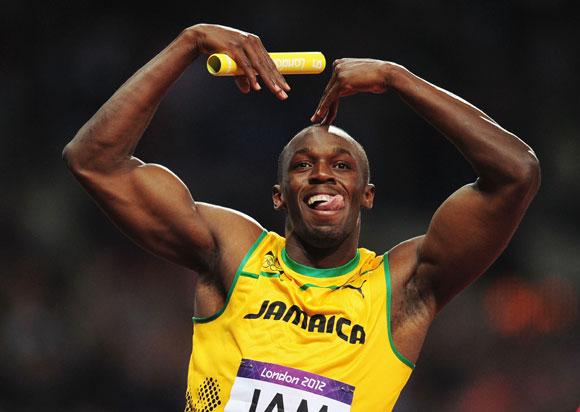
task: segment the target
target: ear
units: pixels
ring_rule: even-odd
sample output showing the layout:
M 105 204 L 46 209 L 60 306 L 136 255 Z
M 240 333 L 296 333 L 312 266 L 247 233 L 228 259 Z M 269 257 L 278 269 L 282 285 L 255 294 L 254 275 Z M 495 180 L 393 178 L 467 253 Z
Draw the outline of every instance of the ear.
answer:
M 366 184 L 365 190 L 363 194 L 363 198 L 361 204 L 362 207 L 366 209 L 372 209 L 374 202 L 375 191 L 375 187 L 374 184 Z
M 277 211 L 284 211 L 286 210 L 286 206 L 282 193 L 281 188 L 279 184 L 277 184 L 272 187 L 272 198 L 274 209 Z

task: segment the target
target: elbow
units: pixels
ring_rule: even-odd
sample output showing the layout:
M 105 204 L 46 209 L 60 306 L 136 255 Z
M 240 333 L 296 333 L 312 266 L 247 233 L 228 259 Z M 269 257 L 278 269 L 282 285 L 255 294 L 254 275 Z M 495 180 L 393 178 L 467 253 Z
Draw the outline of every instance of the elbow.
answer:
M 62 159 L 68 168 L 71 157 L 71 152 L 70 143 L 64 147 L 64 148 L 62 152 Z
M 537 192 L 540 186 L 541 182 L 541 172 L 540 163 L 538 158 L 533 150 L 531 148 L 526 152 L 523 163 L 523 174 L 522 179 L 524 183 L 528 186 L 535 192 Z
M 76 170 L 80 169 L 79 161 L 73 143 L 69 142 L 64 148 L 62 152 L 62 158 L 67 168 L 73 172 Z
M 70 141 L 64 148 L 62 152 L 62 158 L 66 166 L 73 175 L 78 179 L 80 179 L 91 170 L 91 165 L 87 163 L 87 157 L 82 155 L 82 152 L 79 148 L 75 143 L 76 142 Z
M 517 193 L 529 203 L 537 193 L 540 187 L 541 181 L 541 172 L 540 163 L 536 155 L 532 149 L 528 148 L 526 152 L 522 154 L 515 164 L 512 170 L 512 185 Z
M 62 158 L 70 172 L 79 180 L 86 180 L 97 174 L 108 174 L 121 169 L 133 166 L 132 157 L 124 157 L 118 160 L 108 153 L 102 153 L 104 150 L 97 150 L 93 147 L 87 147 L 87 144 L 76 142 L 74 139 L 64 147 L 62 154 Z

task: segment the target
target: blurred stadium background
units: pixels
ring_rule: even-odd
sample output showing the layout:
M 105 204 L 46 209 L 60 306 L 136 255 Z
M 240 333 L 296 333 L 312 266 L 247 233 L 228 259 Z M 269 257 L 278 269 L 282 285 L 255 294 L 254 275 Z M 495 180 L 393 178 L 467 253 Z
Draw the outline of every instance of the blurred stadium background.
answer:
M 395 411 L 574 411 L 580 404 L 579 268 L 580 264 L 580 135 L 578 93 L 580 20 L 573 1 L 546 0 L 421 2 L 412 0 L 341 4 L 260 1 L 234 3 L 197 1 L 155 4 L 121 2 L 112 7 L 96 1 L 56 2 L 0 1 L 0 168 L 2 183 L 0 210 L 0 411 L 182 411 L 191 341 L 191 318 L 196 275 L 147 255 L 117 232 L 68 173 L 61 160 L 61 149 L 116 88 L 184 28 L 199 22 L 221 23 L 258 34 L 271 51 L 321 50 L 330 62 L 339 57 L 373 57 L 400 62 L 419 75 L 466 98 L 530 144 L 538 154 L 543 168 L 543 187 L 507 251 L 477 283 L 450 304 L 433 325 L 417 367 Z M 283 218 L 272 211 L 270 196 L 278 151 L 296 131 L 307 125 L 329 75 L 288 78 L 293 90 L 287 102 L 280 103 L 265 91 L 243 97 L 229 79 L 210 78 L 201 59 L 195 62 L 169 93 L 136 152 L 144 160 L 167 165 L 187 183 L 196 199 L 236 208 L 255 217 L 268 229 L 282 231 Z M 375 209 L 364 216 L 362 244 L 381 253 L 402 240 L 424 232 L 434 210 L 455 188 L 475 179 L 471 169 L 456 150 L 393 95 L 349 97 L 342 102 L 337 124 L 359 139 L 367 149 L 378 194 Z

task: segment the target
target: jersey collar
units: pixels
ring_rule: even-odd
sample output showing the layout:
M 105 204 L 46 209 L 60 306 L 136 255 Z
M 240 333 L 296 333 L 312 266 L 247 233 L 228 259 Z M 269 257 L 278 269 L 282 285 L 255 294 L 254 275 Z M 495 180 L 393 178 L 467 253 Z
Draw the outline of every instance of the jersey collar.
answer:
M 307 276 L 319 278 L 329 278 L 344 275 L 356 268 L 360 260 L 360 251 L 357 249 L 355 257 L 348 262 L 341 266 L 333 268 L 315 268 L 301 264 L 291 259 L 288 255 L 285 248 L 283 248 L 281 254 L 283 262 L 292 270 L 300 274 Z

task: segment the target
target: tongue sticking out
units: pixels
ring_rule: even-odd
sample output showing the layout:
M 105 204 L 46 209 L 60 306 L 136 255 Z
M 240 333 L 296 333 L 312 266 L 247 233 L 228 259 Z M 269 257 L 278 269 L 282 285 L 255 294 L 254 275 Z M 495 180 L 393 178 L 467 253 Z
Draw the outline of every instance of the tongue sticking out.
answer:
M 342 195 L 336 195 L 331 197 L 332 198 L 328 201 L 324 201 L 316 204 L 314 208 L 317 210 L 332 211 L 342 209 L 344 206 L 344 199 Z

